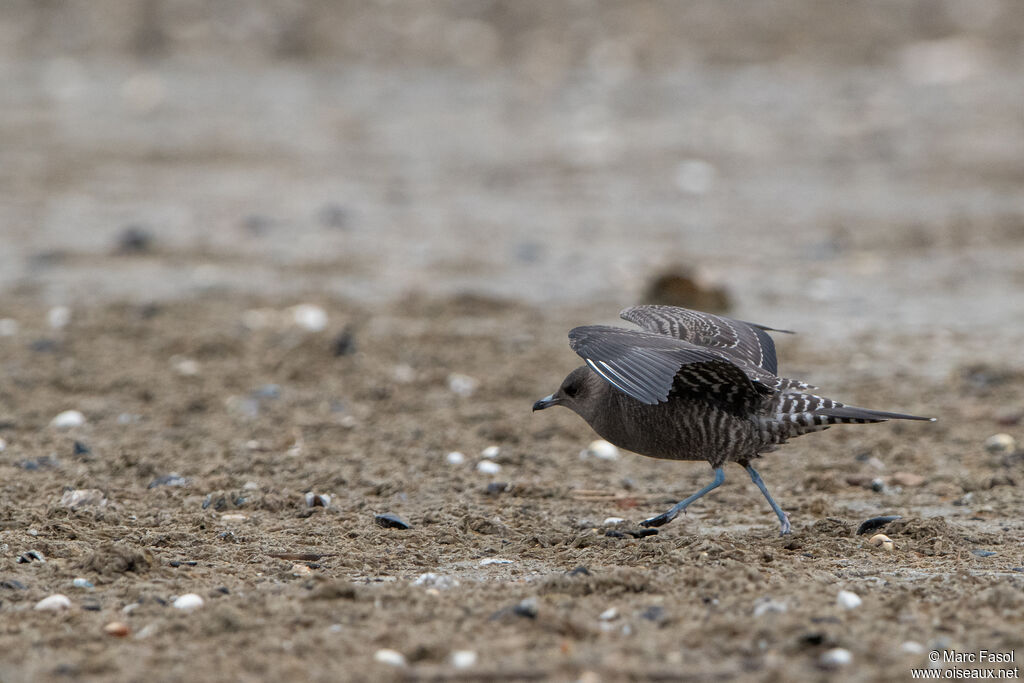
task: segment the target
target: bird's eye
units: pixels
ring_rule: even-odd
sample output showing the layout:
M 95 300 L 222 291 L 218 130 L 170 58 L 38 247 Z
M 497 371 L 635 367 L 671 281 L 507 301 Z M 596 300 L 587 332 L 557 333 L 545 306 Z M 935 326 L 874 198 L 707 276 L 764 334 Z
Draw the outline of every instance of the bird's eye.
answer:
M 565 395 L 571 398 L 576 396 L 578 392 L 578 386 L 574 384 L 565 387 L 563 391 Z

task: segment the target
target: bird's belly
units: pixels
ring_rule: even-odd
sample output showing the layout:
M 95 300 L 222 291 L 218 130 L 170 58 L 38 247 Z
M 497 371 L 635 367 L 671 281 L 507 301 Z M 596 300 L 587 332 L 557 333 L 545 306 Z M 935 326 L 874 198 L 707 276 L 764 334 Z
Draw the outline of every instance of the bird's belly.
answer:
M 632 410 L 607 412 L 609 416 L 591 425 L 600 436 L 621 448 L 654 458 L 683 460 L 706 460 L 713 463 L 753 457 L 757 449 L 753 442 L 754 428 L 750 420 L 735 416 L 704 403 L 671 400 L 667 403 L 651 406 L 636 403 Z

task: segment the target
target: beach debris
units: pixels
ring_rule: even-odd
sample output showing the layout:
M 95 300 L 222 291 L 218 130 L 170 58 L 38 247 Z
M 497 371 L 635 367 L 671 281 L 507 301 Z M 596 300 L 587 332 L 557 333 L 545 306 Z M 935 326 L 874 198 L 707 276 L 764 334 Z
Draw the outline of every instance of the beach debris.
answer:
M 598 619 L 602 621 L 611 621 L 615 619 L 619 616 L 618 610 L 614 607 L 610 607 L 598 615 Z
M 66 327 L 70 321 L 71 317 L 71 310 L 66 306 L 54 306 L 47 312 L 47 321 L 51 328 L 56 329 L 60 329 Z
M 479 566 L 484 567 L 484 566 L 510 564 L 514 563 L 514 561 L 509 559 L 497 558 L 485 558 L 479 561 Z
M 55 416 L 51 421 L 51 426 L 61 429 L 72 428 L 81 426 L 86 423 L 86 418 L 80 411 L 71 409 L 64 411 Z
M 172 603 L 174 608 L 187 611 L 193 610 L 201 607 L 204 605 L 204 601 L 202 597 L 194 593 L 188 593 L 177 597 Z
M 459 373 L 450 373 L 447 378 L 447 383 L 449 390 L 458 395 L 464 397 L 469 397 L 476 391 L 479 386 L 479 380 L 467 375 Z
M 489 459 L 493 459 L 497 458 L 500 453 L 500 448 L 494 444 L 483 449 L 482 453 L 482 457 Z
M 482 460 L 477 464 L 476 469 L 479 472 L 485 474 L 498 474 L 501 470 L 501 465 L 491 460 Z
M 901 516 L 897 515 L 892 515 L 888 516 L 882 516 L 870 518 L 861 523 L 857 530 L 856 535 L 862 535 L 880 529 L 891 522 L 901 519 Z
M 823 653 L 819 659 L 819 664 L 822 668 L 832 670 L 843 668 L 852 662 L 852 655 L 849 650 L 842 648 L 833 648 Z
M 403 667 L 407 666 L 407 660 L 403 654 L 395 650 L 386 648 L 377 650 L 374 654 L 374 661 L 390 666 L 397 667 Z
M 113 637 L 127 637 L 130 633 L 130 629 L 125 623 L 116 621 L 107 623 L 103 628 L 104 633 Z
M 68 609 L 73 605 L 67 595 L 59 594 L 53 594 L 37 602 L 34 606 L 34 610 L 47 611 L 59 611 Z
M 87 579 L 83 578 L 75 578 L 71 584 L 76 588 L 88 590 L 92 590 L 94 587 L 93 583 Z
M 317 507 L 329 508 L 331 503 L 332 497 L 328 494 L 319 494 L 312 492 L 306 492 L 304 496 L 306 506 L 310 508 Z
M 454 669 L 465 669 L 473 667 L 478 662 L 478 656 L 476 652 L 471 650 L 456 650 L 451 653 L 450 660 Z
M 77 509 L 92 506 L 103 506 L 107 504 L 107 500 L 103 492 L 98 489 L 70 489 L 63 492 L 60 502 L 61 506 L 73 509 Z
M 374 520 L 375 524 L 384 528 L 391 528 L 404 530 L 412 528 L 410 523 L 409 523 L 397 515 L 392 513 L 376 514 Z
M 1004 433 L 997 433 L 984 440 L 984 447 L 987 452 L 995 454 L 1013 453 L 1016 449 L 1016 441 L 1011 435 Z
M 327 327 L 328 321 L 328 317 L 326 312 L 322 307 L 312 304 L 307 303 L 294 306 L 289 309 L 292 317 L 292 321 L 299 327 L 309 332 L 321 332 Z
M 862 600 L 859 595 L 851 591 L 843 590 L 839 590 L 837 597 L 837 604 L 842 608 L 846 610 L 854 610 L 862 604 Z
M 430 589 L 445 590 L 458 586 L 459 582 L 453 577 L 432 572 L 426 572 L 418 576 L 411 584 L 415 586 L 419 586 Z
M 785 613 L 789 610 L 787 603 L 765 596 L 755 600 L 753 614 L 754 618 L 763 616 L 767 614 L 780 613 Z
M 581 459 L 592 457 L 602 460 L 612 461 L 620 459 L 620 450 L 613 444 L 603 439 L 599 439 L 593 441 L 584 449 L 578 454 Z
M 888 552 L 892 552 L 894 550 L 895 546 L 894 542 L 887 536 L 883 534 L 876 534 L 869 539 L 869 542 L 872 546 L 879 547 Z
M 174 472 L 158 477 L 150 482 L 146 487 L 150 489 L 166 486 L 167 487 L 180 487 L 187 486 L 189 482 L 188 479 Z
M 458 451 L 454 451 L 447 453 L 446 458 L 447 463 L 454 465 L 460 465 L 464 463 L 466 459 L 465 455 Z

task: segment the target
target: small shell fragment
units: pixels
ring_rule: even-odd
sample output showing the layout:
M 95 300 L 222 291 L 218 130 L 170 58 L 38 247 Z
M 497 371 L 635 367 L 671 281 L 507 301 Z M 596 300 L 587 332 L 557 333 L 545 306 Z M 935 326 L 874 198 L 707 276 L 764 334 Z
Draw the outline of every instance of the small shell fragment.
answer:
M 305 492 L 305 502 L 307 507 L 317 507 L 330 508 L 331 496 L 328 494 L 317 494 L 313 492 Z
M 609 442 L 602 439 L 598 439 L 591 442 L 586 449 L 580 452 L 580 458 L 585 459 L 589 457 L 593 457 L 602 460 L 616 460 L 620 458 L 620 452 L 618 448 Z
M 51 426 L 62 429 L 77 427 L 84 425 L 86 421 L 85 415 L 77 410 L 66 410 L 55 416 L 51 421 Z
M 202 597 L 194 593 L 189 593 L 180 596 L 174 600 L 173 605 L 175 608 L 183 610 L 192 610 L 203 606 L 204 602 Z
M 67 595 L 59 594 L 53 594 L 41 600 L 35 604 L 34 609 L 44 611 L 59 611 L 68 609 L 73 605 Z
M 477 663 L 478 657 L 476 652 L 471 650 L 457 650 L 452 652 L 451 657 L 451 663 L 454 668 L 461 669 L 471 668 Z
M 497 445 L 492 445 L 487 447 L 483 449 L 482 454 L 483 458 L 492 459 L 497 458 L 500 453 L 500 449 Z
M 501 466 L 497 463 L 491 460 L 482 460 L 477 465 L 476 470 L 483 474 L 498 474 L 501 470 Z
M 453 451 L 446 454 L 446 460 L 449 464 L 456 465 L 460 465 L 464 463 L 466 459 L 464 454 L 457 451 Z
M 125 637 L 129 635 L 130 629 L 126 623 L 114 621 L 106 624 L 103 629 L 106 634 L 115 637 Z
M 838 669 L 849 665 L 852 661 L 852 654 L 848 650 L 841 648 L 833 648 L 823 653 L 819 659 L 819 663 L 822 668 L 829 669 Z
M 837 604 L 844 609 L 849 610 L 855 609 L 862 604 L 862 599 L 854 592 L 844 590 L 840 590 L 837 596 Z
M 883 534 L 876 534 L 869 539 L 869 542 L 872 546 L 879 547 L 888 552 L 892 552 L 894 550 L 895 546 L 894 542 L 887 536 Z
M 313 571 L 308 565 L 301 563 L 296 563 L 292 565 L 290 572 L 294 576 L 307 576 L 312 575 Z
M 380 649 L 374 653 L 374 659 L 376 662 L 396 667 L 405 667 L 407 664 L 405 656 L 401 653 L 392 649 Z
M 984 447 L 987 452 L 996 454 L 1013 452 L 1016 448 L 1016 444 L 1015 440 L 1011 435 L 1004 433 L 997 433 L 987 438 L 984 442 Z

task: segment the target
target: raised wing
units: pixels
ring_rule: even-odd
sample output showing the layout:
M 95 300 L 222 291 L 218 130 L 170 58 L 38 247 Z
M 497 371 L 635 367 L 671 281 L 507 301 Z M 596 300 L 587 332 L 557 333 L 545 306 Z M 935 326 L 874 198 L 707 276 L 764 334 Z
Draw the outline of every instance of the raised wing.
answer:
M 744 371 L 719 351 L 699 347 L 687 341 L 664 335 L 607 326 L 582 326 L 569 331 L 570 346 L 582 357 L 591 369 L 619 390 L 645 404 L 654 404 L 667 401 L 674 385 L 737 408 L 748 405 L 751 400 L 772 390 L 754 382 Z
M 767 331 L 789 332 L 785 330 L 777 330 L 761 325 L 673 306 L 647 305 L 627 308 L 619 313 L 622 318 L 638 325 L 648 331 L 676 338 L 700 347 L 706 347 L 720 350 L 731 358 L 763 369 L 774 375 L 778 373 L 775 346 Z

